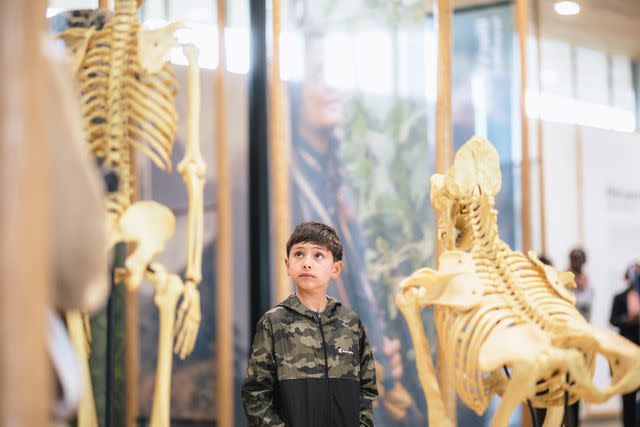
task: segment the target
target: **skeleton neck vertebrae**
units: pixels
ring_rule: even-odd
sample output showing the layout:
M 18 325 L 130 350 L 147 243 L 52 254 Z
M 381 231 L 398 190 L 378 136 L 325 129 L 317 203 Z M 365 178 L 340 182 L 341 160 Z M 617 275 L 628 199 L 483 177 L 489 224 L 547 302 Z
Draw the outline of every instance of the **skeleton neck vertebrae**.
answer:
M 532 252 L 528 258 L 499 239 L 494 197 L 500 189 L 501 179 L 497 152 L 488 141 L 474 137 L 457 152 L 453 167 L 446 174 L 432 176 L 431 201 L 438 215 L 438 235 L 447 249 L 440 258 L 438 271 L 426 268 L 420 269 L 402 282 L 396 302 L 407 321 L 417 355 L 418 372 L 429 408 L 429 425 L 452 426 L 445 412 L 419 310 L 427 306 L 434 306 L 436 328 L 447 366 L 454 367 L 453 377 L 456 390 L 464 402 L 479 414 L 484 412 L 493 393 L 503 397 L 492 422 L 493 427 L 506 427 L 513 411 L 526 400 L 536 407 L 548 408 L 544 427 L 560 427 L 565 404 L 581 399 L 600 403 L 613 395 L 635 389 L 640 383 L 640 349 L 616 334 L 592 328 L 575 309 L 575 298 L 567 288 L 576 286 L 572 274 L 560 272 L 541 263 Z M 609 360 L 613 372 L 611 385 L 601 391 L 592 382 L 595 356 L 598 352 Z
M 496 256 L 498 244 L 497 211 L 493 208 L 494 204 L 494 200 L 492 196 L 482 195 L 473 197 L 468 204 L 468 222 L 472 231 L 473 237 L 473 251 L 479 252 L 485 256 Z

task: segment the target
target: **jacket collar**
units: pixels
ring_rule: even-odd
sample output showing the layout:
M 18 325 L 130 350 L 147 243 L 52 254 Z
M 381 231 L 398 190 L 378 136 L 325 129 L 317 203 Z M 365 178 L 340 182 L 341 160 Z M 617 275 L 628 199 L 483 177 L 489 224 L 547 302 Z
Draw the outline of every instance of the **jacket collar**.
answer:
M 278 305 L 289 309 L 304 316 L 315 319 L 317 315 L 327 318 L 332 317 L 337 309 L 342 303 L 337 299 L 327 296 L 328 304 L 322 312 L 318 313 L 311 310 L 302 304 L 296 294 L 297 293 L 293 293 Z

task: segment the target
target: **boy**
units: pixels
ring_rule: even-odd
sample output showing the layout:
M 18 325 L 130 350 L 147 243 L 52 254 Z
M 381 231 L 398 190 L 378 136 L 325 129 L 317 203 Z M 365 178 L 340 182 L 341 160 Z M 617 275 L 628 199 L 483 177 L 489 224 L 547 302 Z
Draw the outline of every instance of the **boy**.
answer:
M 350 427 L 373 426 L 372 404 L 377 394 L 374 361 L 362 323 L 356 314 L 326 294 L 329 281 L 339 277 L 343 264 L 341 243 L 334 229 L 324 224 L 313 222 L 305 222 L 297 226 L 287 242 L 285 264 L 289 276 L 295 284 L 296 292 L 265 314 L 258 323 L 248 367 L 242 388 L 242 399 L 251 427 Z

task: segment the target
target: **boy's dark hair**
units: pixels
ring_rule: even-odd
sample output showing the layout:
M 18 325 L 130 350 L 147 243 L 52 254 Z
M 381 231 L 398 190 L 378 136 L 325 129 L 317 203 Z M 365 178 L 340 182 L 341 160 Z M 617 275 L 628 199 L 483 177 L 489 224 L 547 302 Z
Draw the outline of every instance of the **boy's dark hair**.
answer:
M 332 254 L 334 261 L 341 261 L 343 256 L 343 249 L 339 238 L 334 228 L 325 224 L 313 221 L 298 223 L 288 240 L 286 245 L 287 257 L 295 244 L 305 242 L 316 243 L 327 248 Z

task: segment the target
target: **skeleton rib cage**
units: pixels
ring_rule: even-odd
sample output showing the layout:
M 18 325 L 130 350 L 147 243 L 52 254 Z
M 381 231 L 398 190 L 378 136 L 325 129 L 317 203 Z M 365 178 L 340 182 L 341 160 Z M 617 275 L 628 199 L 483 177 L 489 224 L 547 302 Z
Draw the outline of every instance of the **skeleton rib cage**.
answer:
M 478 237 L 485 236 L 480 246 L 474 248 L 471 253 L 476 271 L 482 283 L 483 304 L 465 313 L 458 313 L 452 308 L 439 306 L 435 307 L 435 319 L 440 345 L 448 354 L 455 354 L 454 368 L 455 388 L 464 402 L 478 414 L 484 413 L 492 395 L 491 390 L 505 387 L 500 384 L 507 380 L 505 372 L 500 371 L 488 376 L 479 369 L 478 362 L 480 346 L 491 332 L 499 328 L 507 328 L 517 324 L 533 323 L 542 331 L 547 331 L 560 327 L 566 322 L 580 317 L 579 312 L 570 301 L 558 298 L 558 294 L 548 284 L 545 275 L 519 252 L 512 251 L 507 244 L 498 239 L 497 229 L 491 225 L 496 223 L 497 212 L 493 209 L 494 200 L 490 195 L 472 198 L 469 206 L 470 214 L 469 227 Z M 564 405 L 566 391 L 569 404 L 578 398 L 566 380 L 566 373 L 558 372 L 552 378 L 540 379 L 532 402 L 535 406 Z M 594 370 L 593 352 L 585 351 L 585 357 L 590 370 Z M 489 220 L 484 222 L 481 218 L 489 216 Z M 482 210 L 490 214 L 481 215 Z
M 92 32 L 86 44 L 86 53 L 77 73 L 81 95 L 81 107 L 85 130 L 92 154 L 102 164 L 103 168 L 114 171 L 118 176 L 119 192 L 110 194 L 107 201 L 108 212 L 118 215 L 123 212 L 129 204 L 136 187 L 136 177 L 131 172 L 131 146 L 152 160 L 159 169 L 171 171 L 171 157 L 178 120 L 175 104 L 178 88 L 175 74 L 170 64 L 165 62 L 157 72 L 150 72 L 144 69 L 139 62 L 138 43 L 131 43 L 139 37 L 140 25 L 128 15 L 135 14 L 135 2 L 129 2 L 129 9 L 117 10 L 115 17 L 99 31 L 84 28 L 67 30 L 70 37 L 75 32 L 79 35 L 87 31 Z

